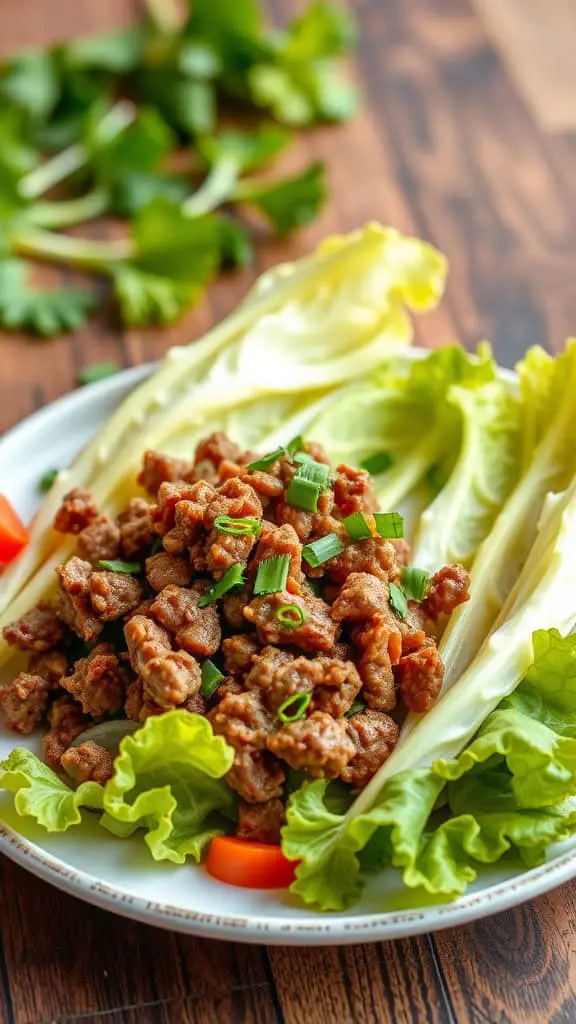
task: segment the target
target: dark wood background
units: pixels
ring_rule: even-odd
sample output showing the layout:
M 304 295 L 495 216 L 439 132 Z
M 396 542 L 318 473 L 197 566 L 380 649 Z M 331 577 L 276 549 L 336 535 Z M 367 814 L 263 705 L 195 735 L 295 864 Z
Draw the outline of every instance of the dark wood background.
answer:
M 444 306 L 417 325 L 417 342 L 435 346 L 456 338 L 467 345 L 490 336 L 500 361 L 511 366 L 533 342 L 557 349 L 576 324 L 576 135 L 576 62 L 573 58 L 576 22 L 573 0 L 359 0 L 355 4 L 363 34 L 355 70 L 366 99 L 361 117 L 343 129 L 319 129 L 299 140 L 284 165 L 296 168 L 313 155 L 327 159 L 333 196 L 320 221 L 287 243 L 264 241 L 254 273 L 279 259 L 307 252 L 318 237 L 377 218 L 434 241 L 451 259 L 450 281 Z M 373 1024 L 573 1024 L 576 1020 L 576 885 L 568 885 L 521 908 L 466 927 L 402 942 L 321 950 L 265 949 L 186 938 L 114 918 L 55 891 L 2 858 L 0 862 L 0 1017 L 7 1024 L 90 1021 L 129 1024 L 229 1024 Z M 201 307 L 175 328 L 164 332 L 120 331 L 103 290 L 101 315 L 77 335 L 42 344 L 15 336 L 0 338 L 0 430 L 73 387 L 80 366 L 111 357 L 126 365 L 159 356 L 169 344 L 191 340 L 233 307 L 254 276 L 247 273 L 217 282 Z M 4 0 L 0 4 L 0 52 L 112 26 L 133 18 L 137 0 Z M 280 21 L 290 8 L 288 0 L 273 0 L 270 12 Z

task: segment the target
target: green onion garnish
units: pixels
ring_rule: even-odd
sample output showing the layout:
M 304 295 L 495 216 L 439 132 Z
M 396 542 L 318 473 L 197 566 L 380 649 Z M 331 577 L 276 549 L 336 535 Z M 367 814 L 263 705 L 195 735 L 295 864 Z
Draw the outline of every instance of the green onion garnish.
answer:
M 311 568 L 316 568 L 340 554 L 344 551 L 345 546 L 336 533 L 330 533 L 303 547 L 302 556 Z
M 78 376 L 78 381 L 79 385 L 87 385 L 107 378 L 113 375 L 119 371 L 119 365 L 112 361 L 107 361 L 88 366 L 81 370 Z
M 119 559 L 117 560 L 100 560 L 98 564 L 100 569 L 107 570 L 113 572 L 127 574 L 139 574 L 142 570 L 142 565 L 138 562 L 130 562 Z
M 228 569 L 220 579 L 201 596 L 198 602 L 198 607 L 203 608 L 213 603 L 220 598 L 230 590 L 244 583 L 243 569 L 241 565 L 235 564 Z
M 282 445 L 280 447 L 256 460 L 248 464 L 246 468 L 249 470 L 266 470 L 278 459 L 286 454 L 286 450 Z
M 213 526 L 220 532 L 236 536 L 244 536 L 248 535 L 259 536 L 262 529 L 262 523 L 257 519 L 253 517 L 237 518 L 237 519 L 224 515 L 215 518 Z
M 307 455 L 304 459 L 302 453 L 295 456 L 295 461 L 299 461 L 299 467 L 295 475 L 297 478 L 307 480 L 324 488 L 329 485 L 330 477 L 330 466 L 323 463 L 319 463 Z
M 286 495 L 287 503 L 293 507 L 299 508 L 311 512 L 317 512 L 318 508 L 318 499 L 321 489 L 321 485 L 315 483 L 296 474 L 292 479 L 287 490 Z
M 307 709 L 311 703 L 312 695 L 308 691 L 307 693 L 297 693 L 287 698 L 277 709 L 277 717 L 284 723 L 289 723 L 294 722 L 304 717 Z
M 52 486 L 59 472 L 59 469 L 51 469 L 44 474 L 40 479 L 38 483 L 38 490 L 42 493 L 46 493 Z
M 359 700 L 353 703 L 347 712 L 345 712 L 345 717 L 349 718 L 357 713 L 362 711 L 366 709 L 366 705 L 363 701 Z
M 346 517 L 342 520 L 351 541 L 358 541 L 370 538 L 372 534 L 364 514 L 360 512 L 356 512 Z
M 296 629 L 304 623 L 306 618 L 304 611 L 295 603 L 287 603 L 278 607 L 275 614 L 276 620 L 286 629 Z
M 403 586 L 408 598 L 418 601 L 422 601 L 425 596 L 429 578 L 429 574 L 424 570 L 413 567 L 406 567 L 403 572 L 402 579 Z
M 301 435 L 297 435 L 287 444 L 286 448 L 287 452 L 293 455 L 298 452 L 302 452 L 304 448 L 304 441 Z
M 374 518 L 377 531 L 380 537 L 388 539 L 392 538 L 396 539 L 404 537 L 404 521 L 402 516 L 396 512 L 391 513 L 374 513 Z
M 289 571 L 291 558 L 289 554 L 284 554 L 271 557 L 260 562 L 258 566 L 254 587 L 254 595 L 266 595 L 284 591 Z
M 390 454 L 385 451 L 380 452 L 376 452 L 360 462 L 360 466 L 372 475 L 376 475 L 385 471 L 392 465 L 393 460 Z
M 221 681 L 225 678 L 223 674 L 210 659 L 206 659 L 201 666 L 201 682 L 200 693 L 206 699 L 211 698 L 216 691 Z
M 390 604 L 396 614 L 402 619 L 406 618 L 408 611 L 408 605 L 406 595 L 401 587 L 394 583 L 389 583 L 389 598 Z

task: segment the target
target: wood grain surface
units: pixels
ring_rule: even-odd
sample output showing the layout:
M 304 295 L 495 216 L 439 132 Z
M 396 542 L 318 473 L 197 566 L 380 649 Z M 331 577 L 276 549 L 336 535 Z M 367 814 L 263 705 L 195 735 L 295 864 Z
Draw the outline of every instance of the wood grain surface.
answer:
M 467 0 L 356 0 L 363 35 L 355 71 L 365 96 L 363 114 L 350 127 L 312 131 L 298 141 L 285 164 L 295 168 L 312 155 L 327 160 L 333 196 L 320 221 L 285 244 L 263 239 L 254 273 L 275 262 L 304 253 L 325 233 L 349 229 L 373 217 L 433 240 L 450 258 L 450 280 L 445 304 L 418 324 L 417 342 L 433 347 L 456 338 L 468 346 L 490 336 L 499 361 L 511 366 L 533 342 L 557 348 L 576 325 L 576 139 L 568 133 L 547 135 L 518 92 L 499 51 L 480 15 L 505 0 L 472 4 Z M 573 1024 L 576 1019 L 576 885 L 566 886 L 523 907 L 473 925 L 402 942 L 336 949 L 267 949 L 185 938 L 119 919 L 61 894 L 0 858 L 0 1020 L 9 1024 L 88 1021 L 115 1024 L 344 1024 L 357 1021 L 374 1024 Z M 44 344 L 13 336 L 0 339 L 0 429 L 4 429 L 73 386 L 80 366 L 112 357 L 126 366 L 158 356 L 171 344 L 191 340 L 231 309 L 246 290 L 254 274 L 247 272 L 218 281 L 203 304 L 176 327 L 165 332 L 119 331 L 104 289 L 100 315 L 79 334 Z M 1 51 L 124 23 L 135 13 L 135 1 L 122 0 L 5 0 L 0 6 Z M 542 46 L 554 47 L 555 31 L 547 32 L 548 1 L 514 6 L 539 17 L 537 36 Z M 287 0 L 273 0 L 272 15 L 280 21 L 291 7 Z M 574 78 L 565 85 L 564 106 L 576 109 Z M 573 19 L 572 39 L 576 38 L 576 10 L 564 3 Z

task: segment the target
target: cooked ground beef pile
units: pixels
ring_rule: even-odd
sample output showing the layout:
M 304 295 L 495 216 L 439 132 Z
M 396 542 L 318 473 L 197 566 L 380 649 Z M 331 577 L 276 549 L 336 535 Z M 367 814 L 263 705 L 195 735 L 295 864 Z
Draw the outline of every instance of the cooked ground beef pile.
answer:
M 424 582 L 420 601 L 411 599 L 406 583 L 410 551 L 405 539 L 384 537 L 372 480 L 367 471 L 340 464 L 332 471 L 319 445 L 303 442 L 295 453 L 281 449 L 264 458 L 242 450 L 219 432 L 199 443 L 193 464 L 148 450 L 137 482 L 150 498 L 133 497 L 115 522 L 100 512 L 89 493 L 79 488 L 67 495 L 55 518 L 54 529 L 77 536 L 77 553 L 58 569 L 58 595 L 54 605 L 43 603 L 4 630 L 5 640 L 30 654 L 26 670 L 0 692 L 0 710 L 9 729 L 25 734 L 47 720 L 44 748 L 47 763 L 77 783 L 91 779 L 104 783 L 114 771 L 109 753 L 93 742 L 71 745 L 92 723 L 122 711 L 137 723 L 175 707 L 205 715 L 236 752 L 226 781 L 241 797 L 238 835 L 266 842 L 277 842 L 284 812 L 283 798 L 291 768 L 314 778 L 339 778 L 356 789 L 363 788 L 393 750 L 405 711 L 427 712 L 440 692 L 444 670 L 436 643 L 453 609 L 468 599 L 469 574 L 459 565 L 445 566 Z M 352 523 L 365 535 L 356 541 Z

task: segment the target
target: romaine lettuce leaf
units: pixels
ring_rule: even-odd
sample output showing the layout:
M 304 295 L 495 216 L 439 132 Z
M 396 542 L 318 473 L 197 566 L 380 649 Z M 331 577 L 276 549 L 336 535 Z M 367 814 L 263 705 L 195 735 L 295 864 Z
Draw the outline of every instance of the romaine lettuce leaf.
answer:
M 142 727 L 121 741 L 113 778 L 104 787 L 94 782 L 83 783 L 74 791 L 31 752 L 22 748 L 14 750 L 0 766 L 0 788 L 13 792 L 18 815 L 32 817 L 50 832 L 61 832 L 82 822 L 81 808 L 104 811 L 100 823 L 119 838 L 127 837 L 137 829 L 146 829 L 144 837 L 154 859 L 183 863 L 188 854 L 199 862 L 205 846 L 214 836 L 233 830 L 236 816 L 236 796 L 223 779 L 233 760 L 233 751 L 222 738 L 214 736 L 207 718 L 178 709 L 149 719 Z
M 327 806 L 331 786 L 324 780 L 308 783 L 291 796 L 282 844 L 287 857 L 300 860 L 292 890 L 306 901 L 327 910 L 342 910 L 358 899 L 368 871 L 390 864 L 401 869 L 405 884 L 441 896 L 457 896 L 476 878 L 480 865 L 493 863 L 505 855 L 515 855 L 525 867 L 541 863 L 550 844 L 576 832 L 576 810 L 568 799 L 576 793 L 576 638 L 550 630 L 534 634 L 534 662 L 521 685 L 488 718 L 468 747 L 452 760 L 438 760 L 428 767 L 413 767 L 388 778 L 368 807 L 362 808 L 359 800 L 340 813 Z

